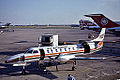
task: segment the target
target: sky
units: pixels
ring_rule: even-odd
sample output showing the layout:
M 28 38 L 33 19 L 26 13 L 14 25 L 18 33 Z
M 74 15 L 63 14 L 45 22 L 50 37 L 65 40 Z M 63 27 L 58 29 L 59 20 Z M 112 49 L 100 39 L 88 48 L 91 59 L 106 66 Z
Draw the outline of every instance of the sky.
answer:
M 74 24 L 78 23 L 80 19 L 85 19 L 92 20 L 89 18 L 87 18 L 83 15 L 88 14 L 92 14 L 94 13 L 103 14 L 109 18 L 116 21 L 120 21 L 120 0 L 0 0 L 0 22 L 7 23 L 7 22 L 11 22 L 13 24 L 24 24 L 28 25 L 35 24 Z

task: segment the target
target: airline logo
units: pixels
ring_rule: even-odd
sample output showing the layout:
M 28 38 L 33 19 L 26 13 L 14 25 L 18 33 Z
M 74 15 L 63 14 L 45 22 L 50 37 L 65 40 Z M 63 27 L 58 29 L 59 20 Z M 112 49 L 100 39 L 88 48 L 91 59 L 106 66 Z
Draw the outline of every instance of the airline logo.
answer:
M 108 20 L 105 18 L 103 18 L 101 19 L 101 23 L 104 27 L 104 25 L 108 24 Z

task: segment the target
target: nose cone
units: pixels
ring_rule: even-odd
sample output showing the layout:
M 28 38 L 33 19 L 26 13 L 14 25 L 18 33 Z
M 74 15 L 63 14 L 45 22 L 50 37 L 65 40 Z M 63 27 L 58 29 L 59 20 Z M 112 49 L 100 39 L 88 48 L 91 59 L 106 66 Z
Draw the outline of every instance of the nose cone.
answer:
M 6 61 L 5 59 L 5 63 L 9 63 L 9 57 Z
M 15 62 L 19 61 L 19 58 L 20 60 L 22 55 L 23 57 L 24 53 L 20 53 L 22 54 L 18 54 L 10 57 L 4 62 L 7 63 Z

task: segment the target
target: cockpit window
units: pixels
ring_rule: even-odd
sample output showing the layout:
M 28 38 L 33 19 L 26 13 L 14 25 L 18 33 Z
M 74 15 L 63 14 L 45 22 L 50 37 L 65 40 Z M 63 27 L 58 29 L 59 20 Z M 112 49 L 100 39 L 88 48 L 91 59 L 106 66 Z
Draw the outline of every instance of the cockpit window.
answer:
M 32 50 L 27 50 L 26 53 L 32 53 L 34 51 Z
M 34 55 L 34 53 L 38 53 L 37 49 L 36 51 L 35 49 L 33 52 Z

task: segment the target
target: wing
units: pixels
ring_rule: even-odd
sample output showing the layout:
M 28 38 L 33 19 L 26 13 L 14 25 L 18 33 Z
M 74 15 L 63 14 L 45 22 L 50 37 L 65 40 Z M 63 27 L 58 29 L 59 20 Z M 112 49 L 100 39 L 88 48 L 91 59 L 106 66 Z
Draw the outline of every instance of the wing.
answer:
M 69 59 L 71 60 L 103 60 L 107 58 L 105 57 L 75 57 L 73 58 Z

